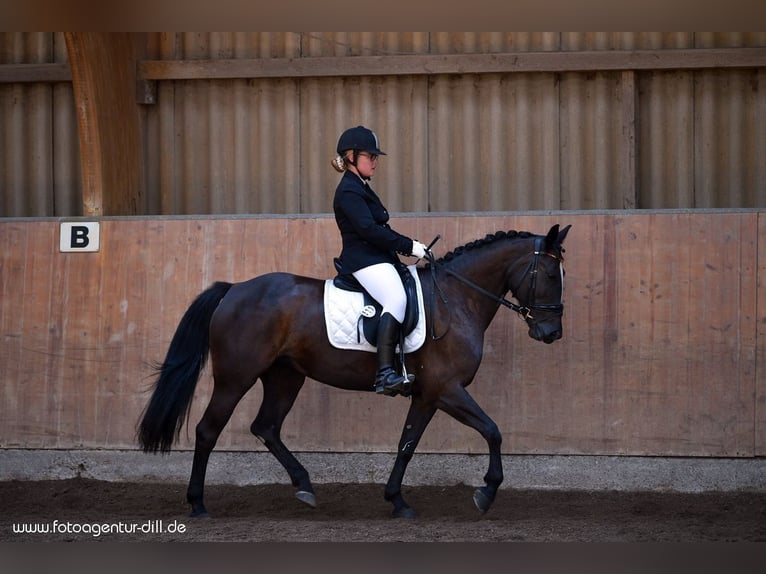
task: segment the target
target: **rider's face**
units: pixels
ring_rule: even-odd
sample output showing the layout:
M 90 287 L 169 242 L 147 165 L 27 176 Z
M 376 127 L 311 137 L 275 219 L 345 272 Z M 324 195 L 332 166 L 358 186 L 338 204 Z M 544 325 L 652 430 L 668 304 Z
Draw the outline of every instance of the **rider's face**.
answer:
M 379 156 L 362 151 L 358 155 L 356 168 L 360 176 L 367 179 L 371 179 L 373 176 L 376 168 L 377 168 Z

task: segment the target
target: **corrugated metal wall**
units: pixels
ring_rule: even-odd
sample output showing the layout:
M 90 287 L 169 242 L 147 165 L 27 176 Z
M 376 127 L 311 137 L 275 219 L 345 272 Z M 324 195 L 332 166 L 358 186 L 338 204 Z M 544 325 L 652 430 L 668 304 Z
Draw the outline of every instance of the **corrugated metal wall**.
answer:
M 374 127 L 388 153 L 373 182 L 392 211 L 439 212 L 559 209 L 765 207 L 766 200 L 766 69 L 678 71 L 532 73 L 160 81 L 156 104 L 143 107 L 148 214 L 327 213 L 338 175 L 328 166 L 340 131 L 358 123 Z M 745 47 L 766 46 L 766 33 L 313 33 L 159 33 L 146 35 L 146 58 L 169 60 L 324 57 L 384 55 Z M 75 215 L 81 212 L 79 153 L 71 84 L 0 84 L 1 153 L 0 157 L 1 215 Z M 0 35 L 0 63 L 66 61 L 61 34 L 4 33 Z M 626 132 L 635 129 L 635 153 L 624 145 Z
M 0 84 L 0 216 L 25 216 L 78 215 L 82 213 L 81 175 L 75 110 L 72 86 L 69 82 Z M 0 33 L 0 65 L 67 62 L 65 42 L 61 33 Z

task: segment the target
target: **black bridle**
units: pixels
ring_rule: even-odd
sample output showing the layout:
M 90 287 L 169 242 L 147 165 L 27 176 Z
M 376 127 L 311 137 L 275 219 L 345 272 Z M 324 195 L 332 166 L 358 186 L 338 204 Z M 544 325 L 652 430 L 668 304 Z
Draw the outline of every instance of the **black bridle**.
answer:
M 436 276 L 437 268 L 441 268 L 444 272 L 499 304 L 517 312 L 526 322 L 533 319 L 532 311 L 545 311 L 555 313 L 559 315 L 563 315 L 563 306 L 561 302 L 552 304 L 536 303 L 536 286 L 540 256 L 547 256 L 555 259 L 561 263 L 562 259 L 555 254 L 543 249 L 544 237 L 536 237 L 532 261 L 525 271 L 520 284 L 529 276 L 530 286 L 530 301 L 525 305 L 519 305 L 501 296 L 496 295 L 450 269 L 437 262 L 429 249 L 425 255 L 430 264 L 433 287 L 431 299 L 431 334 L 433 339 L 439 339 L 445 336 L 448 331 L 451 320 L 448 320 L 448 326 L 444 333 L 437 337 L 435 331 L 435 324 L 434 306 L 435 294 L 438 290 L 441 299 L 449 311 L 449 306 L 447 300 L 438 284 Z
M 538 273 L 538 264 L 540 256 L 547 256 L 556 260 L 561 263 L 561 258 L 553 253 L 543 250 L 544 242 L 544 237 L 538 237 L 535 239 L 534 256 L 530 265 L 522 278 L 522 283 L 527 273 L 530 277 L 530 288 L 531 300 L 529 304 L 523 307 L 520 307 L 518 311 L 524 319 L 532 319 L 531 310 L 549 311 L 560 315 L 563 314 L 563 305 L 561 302 L 552 304 L 541 304 L 535 302 L 536 296 L 536 284 Z

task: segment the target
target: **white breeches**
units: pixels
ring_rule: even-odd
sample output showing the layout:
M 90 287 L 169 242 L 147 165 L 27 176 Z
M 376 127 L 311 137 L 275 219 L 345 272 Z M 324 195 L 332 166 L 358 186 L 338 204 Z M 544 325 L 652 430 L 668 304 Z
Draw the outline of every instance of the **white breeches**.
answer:
M 393 265 L 388 263 L 380 263 L 356 271 L 352 274 L 368 292 L 382 307 L 382 313 L 389 312 L 399 323 L 403 322 L 406 310 L 406 294 L 399 274 Z

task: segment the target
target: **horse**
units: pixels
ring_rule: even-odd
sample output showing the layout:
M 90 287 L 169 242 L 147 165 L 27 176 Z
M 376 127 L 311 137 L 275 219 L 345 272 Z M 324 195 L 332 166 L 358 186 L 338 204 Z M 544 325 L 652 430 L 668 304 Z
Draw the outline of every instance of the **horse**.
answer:
M 211 451 L 239 401 L 259 378 L 264 388 L 261 406 L 249 429 L 286 469 L 299 501 L 315 508 L 316 498 L 309 473 L 280 439 L 281 427 L 307 377 L 337 388 L 360 391 L 374 391 L 375 353 L 333 348 L 323 328 L 323 280 L 274 271 L 240 283 L 217 281 L 196 297 L 180 320 L 163 362 L 158 365 L 152 393 L 136 429 L 141 449 L 146 453 L 169 452 L 189 414 L 195 388 L 209 356 L 212 362 L 213 390 L 208 404 L 195 430 L 195 446 L 187 495 L 192 517 L 209 517 L 203 498 L 205 475 Z M 563 306 L 563 242 L 571 226 L 560 229 L 557 223 L 543 236 L 528 232 L 500 231 L 457 248 L 437 260 L 430 252 L 425 265 L 416 268 L 423 290 L 424 307 L 430 336 L 408 361 L 415 367 L 409 407 L 391 473 L 385 486 L 384 499 L 392 504 L 395 518 L 416 518 L 416 513 L 402 496 L 401 487 L 407 466 L 425 430 L 438 409 L 477 431 L 487 442 L 490 460 L 483 486 L 473 491 L 473 503 L 482 514 L 490 509 L 503 478 L 500 429 L 467 391 L 482 361 L 484 334 L 502 304 L 516 312 L 526 321 L 530 338 L 549 344 L 561 338 Z M 504 297 L 510 291 L 518 304 Z

